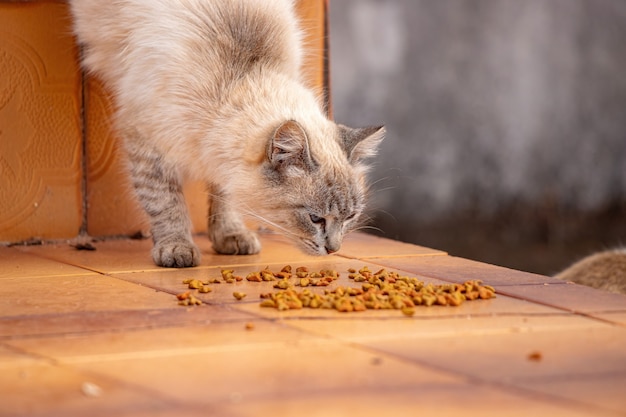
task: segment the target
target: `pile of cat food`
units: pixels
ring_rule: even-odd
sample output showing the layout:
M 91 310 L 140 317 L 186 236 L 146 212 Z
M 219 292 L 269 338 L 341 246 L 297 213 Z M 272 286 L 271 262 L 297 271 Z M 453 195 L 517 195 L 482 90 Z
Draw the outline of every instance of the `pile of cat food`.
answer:
M 260 307 L 276 308 L 280 311 L 305 308 L 320 309 L 332 309 L 342 312 L 356 312 L 368 310 L 395 309 L 409 316 L 414 314 L 416 306 L 458 306 L 466 301 L 495 298 L 495 290 L 492 286 L 484 285 L 478 280 L 468 281 L 464 283 L 434 284 L 426 284 L 418 279 L 383 269 L 373 272 L 366 266 L 358 270 L 349 268 L 348 275 L 350 280 L 360 286 L 338 286 L 332 290 L 324 289 L 322 293 L 312 287 L 325 287 L 339 279 L 340 273 L 329 269 L 311 272 L 305 267 L 299 267 L 294 270 L 288 264 L 278 272 L 273 272 L 268 268 L 248 274 L 245 279 L 252 282 L 274 282 L 274 291 L 261 294 Z M 242 282 L 244 277 L 235 275 L 234 270 L 221 270 L 221 277 L 207 280 L 190 279 L 182 281 L 191 289 L 203 293 L 211 292 L 211 284 Z M 189 306 L 203 303 L 189 291 L 177 295 L 180 305 Z M 246 297 L 245 293 L 235 291 L 232 296 L 239 301 Z

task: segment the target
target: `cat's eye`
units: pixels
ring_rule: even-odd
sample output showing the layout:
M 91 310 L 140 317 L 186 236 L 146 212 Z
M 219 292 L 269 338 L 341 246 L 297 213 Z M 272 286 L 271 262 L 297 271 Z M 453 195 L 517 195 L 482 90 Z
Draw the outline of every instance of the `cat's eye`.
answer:
M 356 219 L 357 213 L 353 213 L 351 214 L 345 218 L 345 221 L 350 221 L 354 219 L 355 217 Z
M 318 216 L 314 214 L 310 214 L 310 219 L 312 223 L 317 224 L 324 225 L 325 223 L 325 218 L 323 217 Z

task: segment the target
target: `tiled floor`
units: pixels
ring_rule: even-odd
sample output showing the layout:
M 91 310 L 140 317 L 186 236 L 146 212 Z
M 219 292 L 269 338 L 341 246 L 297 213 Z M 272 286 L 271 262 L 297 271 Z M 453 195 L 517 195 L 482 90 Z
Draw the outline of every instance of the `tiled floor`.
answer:
M 79 251 L 69 245 L 0 248 L 0 416 L 362 416 L 412 415 L 547 416 L 626 416 L 626 297 L 561 282 L 554 279 L 460 259 L 435 250 L 358 234 L 349 237 L 340 253 L 322 259 L 303 255 L 277 235 L 263 235 L 264 250 L 259 255 L 238 257 L 213 255 L 206 237 L 197 239 L 205 255 L 201 266 L 190 270 L 168 270 L 155 267 L 150 260 L 150 241 L 119 240 L 95 243 L 96 251 Z M 271 291 L 271 283 L 240 282 L 233 284 L 215 284 L 211 293 L 201 295 L 204 305 L 191 308 L 179 306 L 174 295 L 185 290 L 182 279 L 216 277 L 222 267 L 232 267 L 240 275 L 269 266 L 278 269 L 284 264 L 305 265 L 312 269 L 332 268 L 341 272 L 366 265 L 404 271 L 434 284 L 479 279 L 496 287 L 496 299 L 467 302 L 459 307 L 419 307 L 414 317 L 405 317 L 397 311 L 370 311 L 355 313 L 303 309 L 284 312 L 259 307 L 258 293 Z M 249 294 L 242 302 L 231 297 L 235 289 Z M 349 284 L 345 272 L 339 283 Z

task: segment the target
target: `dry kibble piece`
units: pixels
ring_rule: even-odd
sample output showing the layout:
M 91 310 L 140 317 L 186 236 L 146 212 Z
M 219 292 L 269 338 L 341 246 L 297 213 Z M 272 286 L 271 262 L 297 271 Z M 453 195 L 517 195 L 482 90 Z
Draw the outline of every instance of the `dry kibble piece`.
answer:
M 347 298 L 339 298 L 335 304 L 335 309 L 340 312 L 350 312 L 354 310 L 353 306 L 349 299 Z
M 286 289 L 290 287 L 291 287 L 291 285 L 288 281 L 282 280 L 280 281 L 274 285 L 274 288 L 282 289 Z
M 402 314 L 403 314 L 406 316 L 413 316 L 415 313 L 415 309 L 412 307 L 405 307 L 401 309 Z
M 247 293 L 246 295 L 245 293 L 236 291 L 237 292 L 233 292 L 233 297 L 237 299 L 237 300 L 241 300 L 246 297 Z
M 250 322 L 247 322 L 245 325 L 245 329 L 248 330 L 253 330 L 255 328 L 254 323 Z
M 283 272 L 291 274 L 292 270 L 292 269 L 291 265 L 288 265 L 284 266 L 281 270 L 281 272 Z
M 201 300 L 197 299 L 193 294 L 189 294 L 187 297 L 179 301 L 178 304 L 184 306 L 202 305 L 203 304 Z
M 492 291 L 484 287 L 479 287 L 478 291 L 479 295 L 479 298 L 484 299 L 489 299 L 494 297 L 494 295 Z
M 459 292 L 453 292 L 455 293 L 447 294 L 448 305 L 457 306 L 461 305 L 465 299 L 463 295 Z
M 422 296 L 422 304 L 427 306 L 431 306 L 437 301 L 437 297 L 433 294 L 429 294 L 427 293 Z
M 541 352 L 535 351 L 528 354 L 527 359 L 530 361 L 534 361 L 538 362 L 542 360 L 542 356 Z
M 212 288 L 208 286 L 205 285 L 198 289 L 199 294 L 200 293 L 207 293 L 212 292 Z
M 198 289 L 202 287 L 204 285 L 203 282 L 197 279 L 193 279 L 188 282 L 188 287 L 191 289 Z
M 465 293 L 465 296 L 467 300 L 474 300 L 478 299 L 480 295 L 479 292 L 479 291 L 472 290 Z
M 271 271 L 263 270 L 265 271 L 261 271 L 261 277 L 263 281 L 275 281 L 276 279 L 273 273 L 269 272 Z
M 326 269 L 324 270 L 321 271 L 321 272 L 324 276 L 328 276 L 334 278 L 334 279 L 338 279 L 340 275 L 336 270 Z
M 365 311 L 367 308 L 363 302 L 355 302 L 353 299 L 353 311 L 359 312 L 361 311 Z
M 262 300 L 260 304 L 261 307 L 268 307 L 275 308 L 277 307 L 276 302 L 272 299 L 268 298 L 266 298 Z
M 367 278 L 369 278 L 373 275 L 367 266 L 365 266 L 358 270 L 358 273 L 362 275 Z
M 184 300 L 190 297 L 190 292 L 184 292 L 186 293 L 181 293 L 176 296 L 178 300 Z
M 262 280 L 262 278 L 259 272 L 251 272 L 253 273 L 249 273 L 246 277 L 247 280 L 253 282 L 261 282 Z
M 358 288 L 356 288 L 348 287 L 347 289 L 346 287 L 346 292 L 351 296 L 355 296 L 362 295 L 364 291 L 362 289 Z

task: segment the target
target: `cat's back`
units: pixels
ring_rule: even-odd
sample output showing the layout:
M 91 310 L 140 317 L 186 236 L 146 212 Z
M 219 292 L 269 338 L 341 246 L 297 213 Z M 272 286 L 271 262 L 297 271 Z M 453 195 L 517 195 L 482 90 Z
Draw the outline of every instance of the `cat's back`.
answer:
M 626 294 L 626 249 L 616 249 L 593 254 L 575 263 L 555 276 L 557 278 L 596 288 L 618 293 Z
M 99 74 L 111 84 L 134 71 L 145 75 L 157 70 L 166 72 L 170 66 L 180 76 L 181 65 L 188 74 L 206 68 L 205 81 L 207 76 L 224 76 L 239 77 L 257 65 L 273 66 L 282 71 L 291 72 L 296 76 L 300 63 L 299 45 L 301 38 L 291 0 L 122 0 L 112 1 L 90 0 L 71 0 L 71 6 L 76 34 L 84 47 L 83 62 L 88 69 Z

